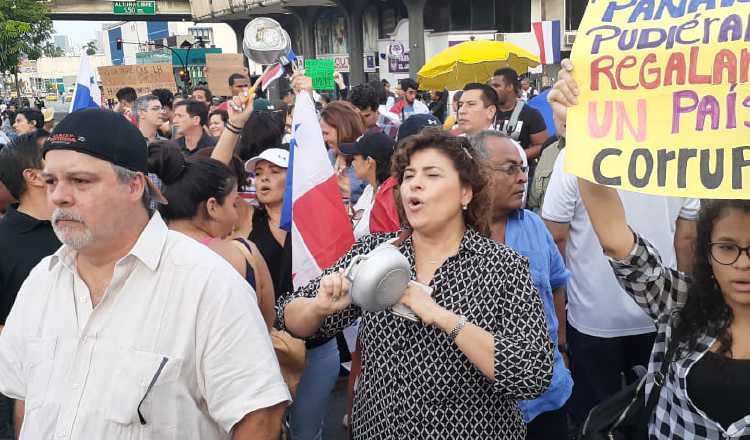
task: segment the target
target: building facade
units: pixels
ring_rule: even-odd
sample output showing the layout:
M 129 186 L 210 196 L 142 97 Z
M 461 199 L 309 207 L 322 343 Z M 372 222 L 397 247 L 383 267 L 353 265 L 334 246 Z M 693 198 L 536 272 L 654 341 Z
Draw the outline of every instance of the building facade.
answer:
M 472 39 L 489 39 L 510 41 L 536 53 L 540 51 L 533 30 L 533 23 L 545 21 L 556 22 L 561 51 L 564 56 L 569 52 L 588 0 L 380 0 L 376 2 L 365 0 L 248 0 L 241 5 L 231 0 L 191 0 L 191 6 L 194 19 L 200 22 L 227 22 L 241 36 L 245 24 L 256 16 L 269 16 L 278 20 L 290 34 L 295 52 L 309 58 L 333 58 L 337 68 L 355 84 L 378 78 L 393 80 L 409 76 L 414 77 L 419 68 L 433 55 L 459 42 Z M 539 73 L 551 72 L 555 69 L 544 68 Z
M 152 48 L 146 43 L 157 41 L 167 44 L 167 40 L 173 37 L 175 41 L 193 40 L 198 36 L 202 37 L 207 48 L 219 48 L 224 53 L 237 53 L 237 42 L 235 34 L 231 27 L 222 23 L 197 24 L 192 22 L 162 22 L 158 21 L 138 22 L 131 21 L 105 25 L 102 30 L 105 42 L 104 47 L 104 53 L 111 65 L 128 65 L 137 64 L 138 53 L 151 52 Z M 126 43 L 120 48 L 116 47 L 118 39 Z

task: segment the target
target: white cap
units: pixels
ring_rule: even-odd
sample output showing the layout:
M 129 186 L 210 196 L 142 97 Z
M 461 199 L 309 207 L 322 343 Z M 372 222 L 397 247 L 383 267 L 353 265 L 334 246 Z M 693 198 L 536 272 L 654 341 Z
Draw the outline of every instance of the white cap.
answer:
M 245 169 L 247 172 L 254 173 L 256 164 L 260 161 L 267 161 L 279 167 L 288 168 L 289 156 L 289 151 L 279 148 L 268 148 L 259 155 L 249 160 L 245 164 Z

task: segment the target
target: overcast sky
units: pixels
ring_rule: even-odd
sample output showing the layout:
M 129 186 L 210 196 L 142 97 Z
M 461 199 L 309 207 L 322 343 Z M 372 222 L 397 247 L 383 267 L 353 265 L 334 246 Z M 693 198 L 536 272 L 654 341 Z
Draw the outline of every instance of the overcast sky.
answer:
M 53 21 L 54 29 L 53 34 L 63 34 L 69 36 L 74 47 L 80 47 L 90 40 L 96 40 L 96 32 L 102 29 L 102 24 L 109 22 L 95 21 Z

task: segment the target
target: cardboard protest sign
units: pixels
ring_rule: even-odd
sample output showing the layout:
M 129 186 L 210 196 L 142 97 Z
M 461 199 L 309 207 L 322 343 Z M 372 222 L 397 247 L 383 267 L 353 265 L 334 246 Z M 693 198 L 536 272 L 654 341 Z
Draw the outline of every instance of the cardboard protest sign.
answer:
M 208 86 L 215 96 L 225 96 L 229 97 L 233 95 L 228 82 L 228 77 L 235 73 L 248 74 L 248 70 L 244 65 L 244 58 L 243 54 L 206 54 L 206 66 L 205 70 Z
M 127 87 L 133 87 L 139 96 L 150 94 L 153 89 L 162 88 L 168 89 L 173 92 L 177 92 L 173 69 L 171 63 L 128 65 L 98 67 L 98 72 L 102 82 L 103 88 L 103 99 L 116 99 L 116 93 L 120 88 Z
M 316 90 L 334 90 L 335 88 L 334 74 L 335 70 L 335 61 L 332 59 L 304 59 L 305 72 L 305 76 L 311 77 L 313 82 L 313 88 Z
M 567 170 L 588 180 L 625 189 L 654 194 L 708 198 L 750 198 L 750 3 L 734 0 L 646 0 L 618 1 L 592 0 L 589 4 L 578 32 L 572 55 L 576 78 L 580 88 L 579 105 L 570 109 L 567 122 Z

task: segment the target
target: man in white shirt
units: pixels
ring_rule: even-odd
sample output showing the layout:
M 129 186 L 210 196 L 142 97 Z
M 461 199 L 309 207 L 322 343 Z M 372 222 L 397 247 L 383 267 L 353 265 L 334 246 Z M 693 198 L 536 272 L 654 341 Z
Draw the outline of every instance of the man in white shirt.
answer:
M 632 368 L 638 365 L 647 365 L 656 331 L 654 323 L 630 297 L 623 292 L 595 235 L 579 192 L 577 178 L 563 170 L 566 150 L 562 150 L 557 158 L 542 208 L 542 215 L 566 259 L 566 264 L 571 274 L 567 289 L 568 342 L 560 341 L 561 349 L 568 348 L 574 384 L 570 405 L 571 414 L 576 425 L 582 423 L 591 408 L 619 390 L 623 373 L 630 380 L 634 380 Z M 691 244 L 695 236 L 695 222 L 699 205 L 699 200 L 655 196 L 625 191 L 619 191 L 631 226 L 656 246 L 666 265 L 686 269 L 692 260 Z
M 151 196 L 162 197 L 146 177 L 147 157 L 145 142 L 137 128 L 115 113 L 95 108 L 69 114 L 56 128 L 44 148 L 47 195 L 54 208 L 52 226 L 64 246 L 34 268 L 21 289 L 0 338 L 0 392 L 27 403 L 21 439 L 229 439 L 278 439 L 282 412 L 290 398 L 252 289 L 228 263 L 199 243 L 168 229 L 158 213 L 149 213 Z

